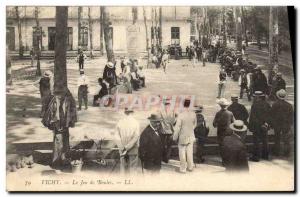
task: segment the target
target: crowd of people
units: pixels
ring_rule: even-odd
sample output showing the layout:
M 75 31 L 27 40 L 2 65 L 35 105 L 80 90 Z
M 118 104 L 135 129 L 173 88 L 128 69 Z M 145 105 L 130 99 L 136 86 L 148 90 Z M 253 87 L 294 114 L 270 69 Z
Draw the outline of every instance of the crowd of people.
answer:
M 218 78 L 218 90 L 217 103 L 221 109 L 215 114 L 213 125 L 217 130 L 217 142 L 222 160 L 222 165 L 228 170 L 249 170 L 248 161 L 248 151 L 245 140 L 248 131 L 252 133 L 253 150 L 250 160 L 257 162 L 261 159 L 269 159 L 270 152 L 268 140 L 268 135 L 271 128 L 275 131 L 275 138 L 274 155 L 289 156 L 294 113 L 292 105 L 286 101 L 286 85 L 281 73 L 275 68 L 272 77 L 268 80 L 259 66 L 250 62 L 246 55 L 245 61 L 241 52 L 216 46 L 217 56 L 212 57 L 211 61 L 219 60 L 221 69 Z M 179 113 L 168 110 L 169 100 L 165 99 L 162 104 L 166 107 L 157 114 L 151 114 L 148 118 L 149 124 L 141 133 L 139 123 L 132 115 L 135 110 L 126 108 L 124 112 L 125 116 L 116 124 L 117 145 L 119 149 L 121 172 L 126 173 L 136 171 L 140 161 L 144 173 L 157 173 L 161 170 L 162 162 L 168 163 L 171 156 L 173 143 L 177 144 L 180 163 L 178 172 L 183 173 L 190 171 L 195 167 L 194 162 L 199 163 L 205 162 L 205 144 L 210 129 L 203 114 L 204 106 L 197 104 L 191 112 L 190 100 L 186 99 L 184 103 L 184 110 Z M 76 103 L 69 90 L 58 98 L 53 95 L 53 76 L 50 71 L 46 71 L 43 77 L 35 84 L 39 83 L 42 100 L 42 121 L 44 125 L 55 132 L 55 139 L 58 147 L 55 156 L 55 161 L 63 161 L 68 150 L 68 128 L 73 126 L 77 120 L 76 111 Z M 113 94 L 120 85 L 126 88 L 126 94 L 145 86 L 145 76 L 143 72 L 143 67 L 138 65 L 138 60 L 121 57 L 118 73 L 117 63 L 108 62 L 105 67 L 102 78 L 98 78 L 99 90 L 94 96 L 93 105 L 99 105 L 99 101 L 104 95 Z M 84 74 L 84 57 L 80 51 L 79 58 L 78 99 L 79 106 L 77 110 L 81 110 L 83 101 L 86 109 L 88 104 L 89 78 Z M 240 89 L 240 95 L 231 95 L 231 104 L 225 97 L 225 84 L 229 77 L 238 82 Z M 249 101 L 254 98 L 249 113 L 244 105 L 239 103 L 239 99 L 242 99 L 245 90 Z M 198 46 L 189 48 L 189 51 L 194 51 L 194 57 L 204 59 L 203 50 Z M 165 68 L 169 59 L 168 53 L 162 50 L 160 63 Z M 195 144 L 197 148 L 195 154 L 193 148 Z M 60 116 L 60 112 L 65 113 L 65 116 Z M 285 142 L 283 147 L 281 147 L 281 141 Z M 262 148 L 259 147 L 262 142 Z

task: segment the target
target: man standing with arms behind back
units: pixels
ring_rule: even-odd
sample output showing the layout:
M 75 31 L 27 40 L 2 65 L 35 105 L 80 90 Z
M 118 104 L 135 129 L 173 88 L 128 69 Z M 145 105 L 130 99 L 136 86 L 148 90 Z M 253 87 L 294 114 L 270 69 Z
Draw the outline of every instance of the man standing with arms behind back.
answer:
M 120 170 L 122 174 L 126 173 L 135 172 L 137 171 L 138 157 L 138 142 L 140 134 L 140 126 L 137 120 L 132 116 L 133 110 L 126 108 L 124 109 L 125 117 L 118 122 L 116 128 L 117 131 L 116 134 L 118 138 L 117 142 L 116 142 L 119 149 L 120 157 Z
M 195 139 L 194 130 L 196 126 L 197 119 L 195 113 L 191 111 L 189 111 L 190 102 L 191 101 L 186 99 L 184 102 L 184 111 L 178 115 L 178 116 L 174 130 L 173 140 L 177 142 L 178 144 L 179 155 L 180 163 L 180 167 L 179 172 L 182 173 L 186 173 L 186 170 L 191 171 L 192 171 L 194 166 L 193 157 L 193 146 Z

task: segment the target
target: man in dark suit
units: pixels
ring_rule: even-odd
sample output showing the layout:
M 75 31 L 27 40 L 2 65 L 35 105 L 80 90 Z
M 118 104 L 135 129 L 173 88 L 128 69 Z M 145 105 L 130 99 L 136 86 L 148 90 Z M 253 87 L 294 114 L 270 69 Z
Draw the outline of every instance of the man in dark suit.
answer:
M 152 115 L 148 118 L 150 121 L 150 123 L 145 129 L 142 133 L 140 137 L 139 153 L 139 157 L 141 161 L 142 165 L 143 171 L 151 173 L 157 173 L 159 172 L 161 168 L 162 156 L 163 149 L 160 135 L 159 134 L 159 130 L 161 126 L 161 118 L 155 114 L 150 114 Z
M 233 113 L 235 119 L 237 120 L 241 120 L 245 123 L 244 124 L 248 125 L 248 120 L 249 114 L 245 106 L 239 103 L 238 100 L 238 96 L 236 95 L 232 95 L 231 97 L 232 103 L 227 109 Z
M 248 161 L 247 156 L 247 150 L 246 146 L 244 142 L 244 134 L 247 130 L 247 126 L 240 120 L 235 120 L 229 127 L 231 131 L 231 135 L 226 136 L 223 141 L 223 145 L 221 149 L 223 164 L 226 169 L 226 171 L 249 171 Z
M 226 98 L 222 98 L 216 101 L 220 105 L 221 109 L 221 110 L 217 112 L 214 119 L 213 124 L 214 127 L 217 128 L 217 134 L 218 144 L 221 146 L 223 140 L 226 135 L 230 124 L 234 121 L 234 117 L 232 112 L 231 112 L 226 109 L 229 104 L 229 103 Z
M 285 156 L 289 156 L 290 152 L 290 140 L 291 128 L 294 122 L 293 117 L 294 114 L 292 105 L 286 101 L 285 100 L 286 95 L 286 91 L 282 89 L 278 91 L 277 91 L 276 95 L 278 99 L 272 106 L 271 111 L 271 125 L 274 129 L 275 135 L 275 152 L 274 150 L 275 155 L 279 156 L 281 153 L 280 154 L 281 148 L 280 141 L 282 140 L 284 143 L 284 149 L 282 155 Z
M 250 159 L 253 161 L 258 162 L 260 158 L 260 150 L 259 146 L 260 140 L 262 143 L 262 153 L 261 157 L 264 159 L 268 160 L 269 151 L 268 146 L 268 131 L 270 119 L 270 111 L 271 107 L 270 106 L 267 102 L 265 98 L 265 94 L 264 93 L 260 91 L 256 91 L 254 94 L 254 99 L 253 103 L 251 107 L 249 122 L 249 130 L 253 133 L 254 147 L 253 155 Z
M 269 93 L 268 92 L 268 88 L 267 79 L 265 75 L 262 71 L 260 67 L 258 67 L 254 69 L 253 80 L 253 89 L 254 93 L 256 91 L 260 91 L 264 93 L 265 94 Z

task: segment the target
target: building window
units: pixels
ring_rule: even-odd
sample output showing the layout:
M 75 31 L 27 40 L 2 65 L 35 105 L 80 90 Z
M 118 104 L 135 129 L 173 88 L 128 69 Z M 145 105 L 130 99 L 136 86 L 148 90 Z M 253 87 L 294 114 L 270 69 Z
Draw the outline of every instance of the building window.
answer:
M 32 27 L 33 29 L 33 37 L 32 41 L 33 41 L 32 45 L 35 51 L 36 49 L 37 51 L 38 44 L 41 51 L 42 49 L 43 51 L 43 45 L 42 40 L 43 42 L 42 36 L 43 38 L 43 32 L 42 27 L 36 28 L 38 27 Z M 39 44 L 38 42 L 38 37 L 40 42 Z
M 84 26 L 80 28 L 80 36 L 79 45 L 85 48 L 88 46 L 88 27 L 84 27 Z
M 6 34 L 6 43 L 8 47 L 8 48 L 10 51 L 14 51 L 15 49 L 15 28 L 13 27 L 7 27 Z
M 180 28 L 178 27 L 171 27 L 171 44 L 180 44 Z
M 55 48 L 55 40 L 56 28 L 54 27 L 48 27 L 48 50 L 54 50 Z M 72 50 L 73 42 L 73 29 L 72 27 L 68 27 L 68 31 L 67 44 L 67 50 Z

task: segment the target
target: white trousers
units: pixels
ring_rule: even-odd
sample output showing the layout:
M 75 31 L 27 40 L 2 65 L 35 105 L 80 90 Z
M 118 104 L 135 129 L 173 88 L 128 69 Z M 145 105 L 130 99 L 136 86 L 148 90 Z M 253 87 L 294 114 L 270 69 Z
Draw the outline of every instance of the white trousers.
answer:
M 190 144 L 184 145 L 179 144 L 178 147 L 179 151 L 180 167 L 180 171 L 182 172 L 186 172 L 187 168 L 189 170 L 193 170 L 194 165 L 193 158 L 193 143 L 188 143 Z

